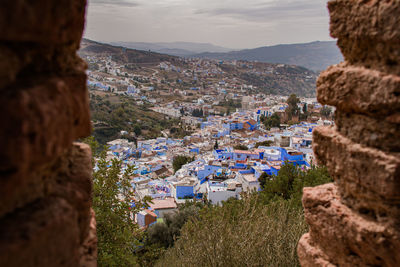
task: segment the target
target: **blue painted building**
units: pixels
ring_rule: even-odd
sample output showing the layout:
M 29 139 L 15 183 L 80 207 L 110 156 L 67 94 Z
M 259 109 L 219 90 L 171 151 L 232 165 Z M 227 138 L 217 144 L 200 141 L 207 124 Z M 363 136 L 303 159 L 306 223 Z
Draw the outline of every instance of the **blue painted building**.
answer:
M 176 187 L 176 198 L 181 199 L 183 199 L 189 197 L 194 197 L 194 186 L 185 186 L 179 185 L 177 186 Z

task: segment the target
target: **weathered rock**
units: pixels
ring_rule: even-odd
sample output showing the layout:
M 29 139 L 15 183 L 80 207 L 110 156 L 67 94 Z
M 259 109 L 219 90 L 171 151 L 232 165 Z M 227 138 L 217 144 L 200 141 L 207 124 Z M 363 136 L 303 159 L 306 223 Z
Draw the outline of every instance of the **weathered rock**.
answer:
M 320 103 L 336 106 L 336 127 L 318 128 L 313 131 L 313 149 L 318 162 L 327 166 L 336 183 L 317 187 L 304 189 L 303 200 L 306 219 L 310 226 L 310 232 L 300 240 L 298 249 L 299 259 L 303 266 L 325 266 L 327 262 L 342 266 L 400 266 L 400 260 L 400 95 L 400 16 L 400 0 L 331 0 L 328 5 L 331 17 L 331 35 L 338 38 L 338 43 L 346 62 L 331 67 L 321 74 L 317 82 L 317 97 Z
M 319 102 L 323 104 L 335 106 L 341 111 L 349 113 L 355 112 L 379 118 L 392 116 L 400 113 L 400 76 L 388 75 L 379 71 L 369 70 L 365 68 L 350 66 L 344 62 L 336 66 L 332 66 L 322 73 L 318 79 L 317 84 L 317 97 Z M 400 123 L 400 119 L 397 123 Z
M 89 232 L 80 249 L 80 266 L 83 267 L 96 267 L 97 265 L 97 244 L 96 225 L 95 214 L 93 210 L 91 210 L 91 214 L 90 227 Z
M 74 140 L 86 136 L 90 133 L 90 116 L 88 106 L 88 96 L 85 85 L 86 75 L 82 73 L 81 75 L 77 76 L 57 78 L 57 77 L 48 78 L 34 84 L 12 89 L 4 93 L 0 99 L 0 112 L 5 115 L 10 110 L 16 111 L 3 118 L 3 126 L 1 130 L 0 151 L 0 170 L 5 171 L 10 168 L 28 168 L 32 169 L 39 164 L 43 164 L 60 155 L 71 145 Z
M 341 266 L 349 263 L 349 256 L 353 256 L 351 261 L 353 266 L 365 265 L 394 266 L 400 261 L 400 244 L 400 230 L 380 223 L 372 219 L 360 215 L 341 203 L 339 195 L 334 184 L 329 184 L 313 188 L 304 188 L 303 203 L 305 210 L 305 217 L 310 226 L 310 236 L 323 250 L 327 255 Z
M 347 113 L 337 110 L 335 114 L 335 122 L 336 120 L 337 131 L 354 142 L 357 142 L 365 146 L 373 147 L 388 152 L 399 152 L 400 150 L 400 133 L 400 124 L 390 122 L 385 120 L 385 116 L 380 119 L 354 113 Z
M 318 162 L 327 166 L 331 174 L 340 187 L 344 186 L 348 182 L 356 183 L 360 186 L 366 188 L 372 194 L 380 195 L 383 199 L 391 200 L 400 203 L 400 159 L 398 154 L 387 153 L 373 148 L 363 146 L 354 142 L 335 131 L 334 128 L 329 128 L 319 127 L 314 130 L 313 135 L 313 147 L 316 158 Z
M 92 180 L 91 176 L 92 172 L 91 157 L 91 151 L 89 146 L 81 143 L 75 143 L 72 147 L 52 168 L 52 172 L 56 176 L 46 182 L 46 190 L 48 195 L 60 197 L 66 200 L 77 211 L 78 217 L 78 224 L 80 232 L 80 240 L 83 241 L 88 234 L 91 219 L 90 210 L 92 203 Z
M 351 1 L 343 0 L 333 0 L 328 3 L 331 18 L 330 27 L 331 35 L 338 39 L 338 44 L 346 60 L 351 63 L 369 68 L 381 70 L 389 73 L 400 74 L 400 34 L 399 26 L 400 20 L 398 15 L 400 12 L 400 3 L 395 0 L 388 1 L 374 0 L 365 1 L 361 0 L 355 0 Z
M 90 149 L 85 145 L 72 143 L 76 140 L 89 135 L 91 131 L 88 95 L 86 84 L 86 63 L 76 55 L 76 51 L 79 47 L 84 25 L 86 0 L 39 0 L 35 1 L 15 0 L 2 0 L 0 7 L 0 111 L 3 116 L 3 123 L 0 133 L 0 266 L 96 266 L 96 239 L 94 214 L 90 214 L 92 186 L 91 175 L 92 170 Z
M 303 235 L 298 244 L 298 248 L 297 250 L 300 262 L 302 266 L 315 267 L 321 267 L 319 266 L 328 267 L 332 267 L 337 266 L 330 262 L 328 258 L 321 249 L 312 245 L 311 244 L 311 239 L 309 233 Z
M 79 255 L 76 248 L 79 247 L 79 231 L 77 223 L 77 213 L 65 200 L 54 198 L 47 198 L 28 205 L 22 209 L 16 211 L 0 220 L 0 261 L 2 266 L 25 266 L 29 267 L 46 266 L 69 266 L 74 267 L 79 265 Z
M 367 37 L 372 38 L 376 38 L 383 41 L 400 41 L 400 32 L 399 27 L 400 19 L 398 15 L 400 12 L 400 2 L 396 0 L 389 0 L 385 1 L 377 0 L 350 0 L 332 0 L 328 2 L 328 7 L 330 14 L 330 31 L 332 36 L 339 39 L 354 38 L 363 38 Z
M 28 42 L 61 44 L 73 42 L 79 45 L 83 31 L 85 19 L 84 17 L 86 5 L 86 0 L 37 0 L 33 1 L 17 0 L 11 1 L 2 1 L 0 8 L 0 39 L 8 41 Z

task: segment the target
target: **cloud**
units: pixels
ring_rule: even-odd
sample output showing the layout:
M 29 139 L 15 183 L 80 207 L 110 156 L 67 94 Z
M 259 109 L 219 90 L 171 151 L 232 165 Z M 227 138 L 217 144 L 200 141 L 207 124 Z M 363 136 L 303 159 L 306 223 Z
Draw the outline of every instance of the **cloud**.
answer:
M 88 0 L 90 1 L 89 3 L 93 5 L 104 6 L 111 6 L 128 7 L 136 7 L 140 5 L 140 4 L 135 1 L 125 0 Z
M 329 16 L 326 6 L 327 0 L 89 0 L 87 25 L 85 35 L 88 38 L 101 41 L 129 41 L 162 42 L 188 41 L 213 43 L 222 46 L 238 48 L 245 48 L 283 43 L 290 43 L 307 42 L 317 40 L 330 40 L 329 33 Z
M 238 7 L 225 7 L 217 8 L 219 7 L 204 9 L 198 9 L 193 12 L 196 14 L 201 14 L 211 16 L 228 16 L 239 19 L 250 21 L 278 21 L 298 19 L 303 19 L 305 20 L 315 18 L 326 17 L 326 9 L 323 1 L 310 0 L 292 1 L 284 1 L 276 1 L 256 4 Z

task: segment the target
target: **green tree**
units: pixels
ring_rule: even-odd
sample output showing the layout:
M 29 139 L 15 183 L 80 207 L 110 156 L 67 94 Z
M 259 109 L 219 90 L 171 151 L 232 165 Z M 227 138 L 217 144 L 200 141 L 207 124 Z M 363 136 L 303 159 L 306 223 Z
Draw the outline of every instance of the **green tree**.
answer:
M 293 184 L 296 178 L 298 178 L 300 174 L 300 169 L 292 164 L 286 162 L 279 171 L 278 175 L 267 180 L 264 186 L 263 194 L 268 198 L 266 199 L 271 199 L 276 196 L 281 197 L 286 200 L 290 199 L 293 189 Z
M 178 171 L 184 165 L 188 163 L 193 161 L 195 159 L 187 156 L 179 155 L 175 157 L 174 156 L 173 162 L 173 166 L 174 172 Z
M 93 173 L 93 207 L 96 213 L 98 248 L 98 266 L 131 266 L 136 264 L 137 258 L 134 251 L 142 244 L 138 241 L 142 238 L 142 233 L 138 228 L 137 224 L 133 221 L 133 215 L 148 205 L 149 198 L 146 198 L 142 201 L 133 203 L 133 193 L 130 178 L 134 170 L 134 166 L 128 166 L 125 171 L 122 171 L 122 161 L 115 159 L 108 161 L 106 158 L 107 149 L 106 147 L 100 152 L 95 152 L 93 162 L 96 167 Z M 91 146 L 93 151 L 97 151 L 98 144 L 91 138 L 84 140 Z
M 261 188 L 264 189 L 265 187 L 266 182 L 271 179 L 272 176 L 269 175 L 265 172 L 264 171 L 258 179 Z
M 330 107 L 326 106 L 324 106 L 320 111 L 320 113 L 323 117 L 327 118 L 331 118 L 330 117 L 332 113 L 332 111 Z
M 217 150 L 219 147 L 217 139 L 215 142 L 214 149 L 215 150 Z
M 272 141 L 266 140 L 268 141 L 258 142 L 255 144 L 255 148 L 257 148 L 261 146 L 263 146 L 268 147 L 272 145 L 273 143 Z
M 241 144 L 234 146 L 234 149 L 241 150 L 248 150 L 248 147 L 246 145 L 242 145 Z
M 289 120 L 292 119 L 293 116 L 298 115 L 300 110 L 298 106 L 298 103 L 300 103 L 300 99 L 294 94 L 291 94 L 287 100 L 288 107 L 286 111 L 288 113 L 289 119 Z
M 140 126 L 136 124 L 134 127 L 134 130 L 133 130 L 136 135 L 136 136 L 140 136 L 142 131 Z
M 304 114 L 307 114 L 308 110 L 307 108 L 307 104 L 306 103 L 303 105 L 303 109 L 302 110 Z
M 264 121 L 264 126 L 268 129 L 275 127 L 280 127 L 280 123 L 281 123 L 279 115 L 276 113 L 274 113 L 271 117 L 267 117 Z

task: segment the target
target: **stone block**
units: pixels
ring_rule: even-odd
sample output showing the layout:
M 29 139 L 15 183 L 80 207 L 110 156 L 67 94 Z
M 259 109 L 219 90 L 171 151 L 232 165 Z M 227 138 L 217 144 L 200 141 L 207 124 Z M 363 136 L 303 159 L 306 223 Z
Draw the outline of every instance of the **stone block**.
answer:
M 27 42 L 32 42 L 46 44 L 56 44 L 69 43 L 73 42 L 79 45 L 83 31 L 85 19 L 86 0 L 60 0 L 56 1 L 50 0 L 37 0 L 33 1 L 17 0 L 2 0 L 0 7 L 0 40 L 6 41 Z
M 390 75 L 377 71 L 371 70 L 342 63 L 331 67 L 321 74 L 317 82 L 317 98 L 320 103 L 328 105 L 335 106 L 340 110 L 349 113 L 353 112 L 375 117 L 379 118 L 384 117 L 387 121 L 400 124 L 400 119 L 395 117 L 399 117 L 400 103 L 400 77 L 395 75 Z
M 354 142 L 340 134 L 332 127 L 317 127 L 313 132 L 313 148 L 317 161 L 321 164 L 326 165 L 330 173 L 340 187 L 350 182 L 362 187 L 366 189 L 373 196 L 377 195 L 384 199 L 400 204 L 400 159 L 398 153 L 386 153 L 377 149 L 363 146 Z M 357 190 L 352 194 L 357 195 Z
M 346 113 L 336 109 L 335 120 L 337 131 L 354 142 L 367 146 L 373 147 L 388 152 L 396 152 L 400 151 L 400 122 L 399 124 L 388 122 L 384 116 L 380 119 L 354 113 Z
M 397 228 L 393 228 L 361 215 L 355 212 L 341 202 L 335 185 L 331 184 L 327 184 L 313 188 L 305 188 L 303 195 L 303 204 L 305 211 L 305 216 L 306 220 L 310 226 L 310 237 L 325 253 L 330 259 L 334 259 L 339 266 L 366 266 L 370 265 L 379 266 L 397 266 L 400 262 L 400 233 Z
M 77 213 L 65 200 L 54 198 L 50 198 L 37 201 L 5 217 L 0 220 L 0 262 L 2 266 L 24 266 L 28 267 L 47 266 L 69 266 L 74 267 L 79 266 L 79 231 L 77 223 Z

